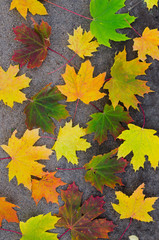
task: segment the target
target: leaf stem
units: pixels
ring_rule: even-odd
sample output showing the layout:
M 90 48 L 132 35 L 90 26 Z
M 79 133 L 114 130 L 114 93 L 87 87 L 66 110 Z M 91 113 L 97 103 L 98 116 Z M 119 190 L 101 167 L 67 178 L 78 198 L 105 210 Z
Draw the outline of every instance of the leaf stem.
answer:
M 47 138 L 57 140 L 57 138 L 55 138 L 48 136 L 39 136 L 42 138 Z
M 111 80 L 111 78 L 107 79 L 105 79 L 105 82 Z
M 63 170 L 61 171 L 70 170 L 77 170 L 86 169 L 84 167 L 81 167 L 77 168 L 71 168 L 73 169 L 69 168 L 65 169 L 66 168 L 55 168 L 58 170 Z
M 120 240 L 121 240 L 125 233 L 129 228 L 132 222 L 132 218 L 130 218 L 130 220 L 129 224 L 119 239 Z
M 48 46 L 48 50 L 49 50 L 57 54 L 66 60 L 69 61 L 68 59 L 61 54 L 54 50 L 49 47 Z
M 127 20 L 126 18 L 125 20 L 134 31 L 138 36 L 142 37 L 137 31 L 136 29 L 131 26 L 131 25 Z
M 143 114 L 143 124 L 142 128 L 146 127 L 145 126 L 145 113 L 140 103 L 139 104 L 139 105 Z
M 20 235 L 22 235 L 22 233 L 15 231 L 2 228 L 0 228 L 0 230 L 7 231 L 19 234 Z
M 72 122 L 73 121 L 74 123 L 74 119 L 76 115 L 77 109 L 79 103 L 79 99 L 78 98 L 76 105 L 76 106 L 74 114 Z
M 93 19 L 82 15 L 68 9 L 58 5 L 47 0 L 43 0 L 55 6 L 67 11 L 76 15 L 84 18 L 92 21 Z
M 71 59 L 66 62 L 68 63 L 66 63 L 57 69 L 53 71 L 48 73 L 49 74 L 55 73 L 55 72 L 59 70 L 65 66 L 69 63 L 75 58 L 76 54 L 71 58 Z
M 72 229 L 67 229 L 59 238 L 59 239 L 63 236 L 69 231 Z
M 0 158 L 0 160 L 9 159 L 11 159 L 11 157 L 7 157 L 3 158 Z
M 100 109 L 90 102 L 89 104 L 91 105 L 99 111 L 103 113 L 104 112 L 100 110 Z

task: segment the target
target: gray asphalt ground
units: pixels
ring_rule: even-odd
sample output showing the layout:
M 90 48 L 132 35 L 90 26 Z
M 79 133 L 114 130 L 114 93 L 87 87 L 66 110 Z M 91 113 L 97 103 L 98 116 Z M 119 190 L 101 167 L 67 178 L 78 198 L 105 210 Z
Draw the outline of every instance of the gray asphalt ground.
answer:
M 34 216 L 41 214 L 45 214 L 51 211 L 52 214 L 57 213 L 59 208 L 57 204 L 47 203 L 43 198 L 37 206 L 31 196 L 31 192 L 22 185 L 17 186 L 16 177 L 9 183 L 8 176 L 8 171 L 6 167 L 10 160 L 4 160 L 0 162 L 0 197 L 6 197 L 8 201 L 21 207 L 17 210 L 20 221 L 25 221 Z M 69 59 L 75 54 L 67 48 L 68 33 L 72 34 L 75 27 L 81 26 L 85 29 L 89 30 L 90 21 L 57 8 L 43 1 L 48 12 L 48 16 L 34 16 L 35 20 L 39 23 L 42 18 L 52 26 L 51 43 L 51 48 L 61 53 Z M 11 1 L 5 0 L 1 0 L 0 15 L 1 22 L 0 29 L 0 45 L 1 65 L 6 71 L 10 64 L 16 64 L 11 59 L 14 50 L 20 47 L 20 42 L 13 41 L 15 37 L 12 28 L 20 25 L 24 23 L 30 27 L 32 23 L 30 19 L 31 14 L 28 14 L 27 21 L 15 10 L 9 11 Z M 53 74 L 48 75 L 48 72 L 55 70 L 65 63 L 64 59 L 50 51 L 46 59 L 40 68 L 29 70 L 25 65 L 20 71 L 20 75 L 25 74 L 32 79 L 30 87 L 24 90 L 28 98 L 32 97 L 36 93 L 47 84 L 51 82 L 55 85 L 64 83 L 61 75 L 66 70 L 63 68 Z M 159 167 L 155 170 L 151 168 L 150 163 L 146 160 L 145 168 L 135 172 L 130 164 L 126 168 L 126 172 L 120 175 L 123 180 L 124 186 L 117 186 L 115 190 L 120 190 L 129 196 L 140 184 L 145 183 L 145 188 L 144 193 L 149 197 L 159 196 Z M 148 94 L 143 98 L 140 98 L 146 117 L 146 121 L 145 128 L 155 129 L 159 132 L 159 113 L 158 109 L 159 99 L 158 81 L 159 77 L 159 62 L 154 60 L 147 71 L 147 75 L 141 79 L 148 80 L 148 85 L 156 92 Z M 17 136 L 21 137 L 26 130 L 24 108 L 28 102 L 21 104 L 16 103 L 12 109 L 4 105 L 1 100 L 0 105 L 0 144 L 7 144 L 14 128 L 18 130 Z M 115 52 L 123 50 L 125 44 L 126 44 L 129 60 L 137 56 L 132 50 L 133 41 L 131 40 L 124 43 L 112 43 L 112 49 L 100 45 L 99 51 L 90 59 L 95 69 L 95 76 L 100 73 L 106 71 L 108 79 L 110 76 L 110 69 L 113 64 Z M 130 14 L 138 17 L 132 26 L 141 34 L 146 26 L 150 28 L 159 28 L 159 12 L 156 6 L 149 12 L 142 0 L 136 7 L 137 0 L 126 0 L 126 7 L 130 10 Z M 127 240 L 129 235 L 137 235 L 140 240 L 159 240 L 159 201 L 154 205 L 155 210 L 150 213 L 155 222 L 147 223 L 133 220 L 131 226 L 122 239 Z M 121 235 L 129 223 L 129 219 L 120 220 L 119 215 L 112 209 L 111 202 L 115 202 L 115 194 L 114 190 L 107 187 L 104 187 L 104 194 L 106 203 L 105 208 L 106 212 L 102 215 L 113 222 L 117 226 L 113 232 L 109 234 L 110 240 L 118 240 Z M 69 184 L 75 181 L 79 187 L 80 191 L 84 192 L 83 200 L 87 199 L 91 194 L 101 196 L 97 190 L 84 180 L 85 170 L 70 171 L 58 172 L 57 174 L 61 179 Z M 109 136 L 107 141 L 100 145 L 95 141 L 93 141 L 93 135 L 89 135 L 87 139 L 93 145 L 87 152 L 78 152 L 79 160 L 79 167 L 90 161 L 93 155 L 103 154 L 113 149 L 118 146 L 118 142 L 114 141 L 112 136 Z M 83 15 L 89 16 L 89 6 L 90 0 L 55 0 L 56 3 Z M 82 127 L 86 127 L 86 124 L 90 119 L 89 115 L 97 111 L 91 106 L 80 102 L 78 108 L 74 123 L 78 124 Z M 56 167 L 69 168 L 73 168 L 72 164 L 68 164 L 64 157 L 57 163 L 55 154 L 53 153 L 48 161 L 44 162 L 48 171 L 54 171 Z M 142 113 L 130 108 L 130 112 L 135 124 L 141 127 L 143 123 L 143 118 Z M 19 235 L 10 232 L 0 231 L 0 240 L 16 240 L 20 239 Z M 4 219 L 1 226 L 4 228 L 19 231 L 18 223 L 9 223 Z M 46 144 L 49 149 L 53 146 L 55 140 L 45 139 L 40 139 L 37 144 L 40 145 Z M 67 108 L 71 116 L 74 114 L 76 103 L 67 103 Z M 94 104 L 102 109 L 108 99 L 105 97 Z M 123 31 L 131 38 L 137 37 L 135 33 L 130 28 Z M 82 61 L 78 56 L 72 62 L 79 68 Z M 71 240 L 69 232 L 60 240 Z M 6 157 L 8 156 L 0 147 L 0 157 Z M 58 125 L 54 135 L 57 136 L 59 125 Z M 40 132 L 41 135 L 50 136 L 49 134 Z M 65 231 L 61 228 L 59 236 Z M 153 60 L 148 56 L 148 63 Z M 65 121 L 59 123 L 63 126 Z M 60 205 L 62 203 L 59 197 Z M 121 11 L 126 11 L 126 8 Z

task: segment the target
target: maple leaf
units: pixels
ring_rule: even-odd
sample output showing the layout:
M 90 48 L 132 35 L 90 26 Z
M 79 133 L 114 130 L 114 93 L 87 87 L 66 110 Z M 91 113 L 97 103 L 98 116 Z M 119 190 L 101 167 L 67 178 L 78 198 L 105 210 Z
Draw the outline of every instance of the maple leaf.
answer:
M 116 30 L 126 28 L 130 28 L 129 24 L 133 22 L 136 18 L 133 16 L 131 16 L 127 13 L 120 14 L 116 14 L 121 8 L 125 7 L 125 3 L 124 5 L 125 0 L 91 0 L 90 7 L 90 12 L 93 18 L 94 18 L 90 25 L 90 29 L 92 33 L 97 39 L 99 43 L 109 47 L 111 47 L 109 41 L 109 40 L 118 41 L 125 41 L 129 39 L 125 34 L 118 33 Z
M 138 240 L 140 239 L 136 236 L 134 235 L 130 235 L 132 236 L 129 236 L 129 240 Z
M 149 9 L 153 8 L 154 5 L 158 6 L 158 0 L 144 0 L 147 4 L 148 9 L 151 10 Z
M 45 59 L 47 55 L 47 50 L 50 45 L 49 36 L 50 38 L 51 30 L 51 26 L 46 22 L 42 21 L 40 25 L 38 25 L 33 19 L 34 25 L 34 29 L 32 29 L 28 27 L 24 24 L 15 28 L 13 28 L 13 30 L 16 35 L 15 41 L 16 40 L 17 40 L 23 43 L 24 47 L 20 49 L 15 51 L 13 57 L 12 55 L 12 60 L 19 63 L 22 66 L 28 63 L 27 67 L 30 68 L 40 67 L 42 63 Z
M 122 183 L 121 178 L 120 178 L 114 174 L 118 173 L 122 173 L 127 165 L 127 161 L 126 160 L 122 158 L 118 160 L 117 159 L 114 155 L 117 153 L 117 149 L 115 149 L 110 152 L 106 154 L 102 155 L 94 156 L 90 162 L 84 165 L 84 168 L 89 171 L 87 171 L 85 176 L 85 180 L 89 182 L 98 190 L 102 192 L 103 192 L 104 186 L 105 185 L 109 187 L 113 188 L 117 185 L 116 184 L 122 185 Z
M 145 157 L 147 155 L 152 167 L 155 168 L 158 166 L 159 158 L 159 137 L 155 135 L 156 131 L 151 129 L 144 129 L 132 124 L 128 124 L 129 130 L 127 130 L 123 131 L 121 135 L 118 136 L 119 139 L 122 139 L 126 141 L 120 145 L 118 152 L 118 157 L 124 157 L 128 155 L 132 150 L 133 152 L 133 156 L 131 162 L 135 171 L 139 169 L 140 167 L 144 167 Z
M 57 203 L 58 205 L 58 195 L 59 195 L 55 189 L 61 185 L 65 185 L 65 183 L 58 178 L 54 176 L 56 172 L 43 172 L 42 174 L 37 177 L 41 177 L 41 179 L 40 180 L 32 179 L 32 196 L 37 205 L 38 203 L 41 199 L 43 197 L 46 199 L 47 203 L 51 202 L 53 203 Z
M 18 132 L 15 130 L 12 135 L 8 142 L 8 146 L 6 145 L 1 145 L 2 149 L 6 151 L 10 156 L 12 160 L 11 161 L 7 166 L 9 170 L 9 182 L 15 175 L 16 177 L 19 185 L 21 182 L 26 187 L 31 190 L 31 175 L 36 176 L 38 176 L 42 171 L 43 165 L 35 161 L 42 159 L 46 159 L 47 161 L 52 152 L 51 149 L 48 149 L 44 146 L 32 146 L 36 143 L 35 142 L 41 137 L 38 135 L 39 129 L 34 129 L 36 130 L 30 130 L 32 131 L 26 130 L 26 131 L 21 139 L 16 138 L 15 134 Z
M 15 8 L 16 8 L 21 15 L 26 19 L 28 9 L 33 15 L 37 14 L 42 15 L 47 15 L 47 12 L 44 6 L 43 5 L 43 4 L 36 0 L 12 0 L 11 7 L 10 5 L 10 10 L 11 10 Z
M 35 95 L 31 98 L 31 100 L 27 106 L 25 107 L 24 111 L 26 115 L 26 124 L 29 129 L 31 129 L 34 127 L 39 127 L 44 131 L 49 133 L 53 133 L 55 128 L 55 125 L 53 121 L 52 122 L 52 117 L 58 121 L 67 118 L 69 115 L 67 110 L 66 110 L 64 105 L 58 103 L 58 101 L 65 99 L 65 98 L 59 91 L 56 87 L 51 87 L 51 83 L 47 85 Z
M 76 155 L 76 151 L 86 151 L 87 148 L 91 147 L 91 144 L 86 141 L 86 139 L 84 139 L 80 138 L 86 134 L 86 130 L 82 128 L 79 127 L 79 125 L 72 127 L 72 121 L 69 122 L 66 122 L 65 126 L 62 128 L 60 127 L 59 133 L 56 141 L 52 149 L 56 151 L 57 160 L 58 160 L 63 156 L 65 156 L 67 160 L 73 164 L 78 164 L 78 159 Z
M 69 38 L 68 42 L 71 44 L 67 46 L 76 53 L 82 58 L 84 59 L 85 56 L 92 56 L 92 52 L 96 52 L 97 51 L 97 47 L 99 47 L 99 45 L 97 41 L 96 40 L 92 41 L 92 40 L 94 37 L 90 31 L 86 31 L 83 33 L 84 30 L 83 30 L 80 25 L 77 29 L 74 29 L 74 34 L 73 36 L 69 34 Z
M 55 217 L 57 216 L 52 216 L 50 211 L 50 213 L 49 213 L 45 215 L 39 215 L 35 217 L 33 217 L 29 219 L 25 222 L 20 222 L 20 228 L 23 236 L 22 237 L 20 240 L 40 240 L 58 240 L 57 235 L 57 233 L 55 233 L 45 232 L 47 231 L 54 228 L 55 225 L 59 218 Z
M 104 89 L 108 89 L 109 91 L 109 96 L 111 101 L 114 108 L 118 105 L 119 101 L 123 103 L 127 109 L 131 106 L 136 109 L 138 109 L 137 104 L 140 103 L 135 96 L 136 94 L 140 96 L 144 96 L 145 92 L 146 93 L 152 92 L 148 86 L 146 85 L 147 81 L 142 81 L 135 78 L 139 75 L 143 75 L 149 66 L 151 64 L 144 62 L 140 62 L 138 57 L 130 61 L 126 61 L 126 51 L 124 48 L 124 51 L 115 56 L 115 61 L 113 67 L 112 66 L 111 71 L 112 79 L 105 83 Z
M 101 98 L 105 95 L 104 93 L 100 93 L 99 90 L 102 86 L 103 85 L 106 73 L 99 74 L 97 77 L 93 78 L 93 73 L 94 67 L 92 67 L 91 62 L 88 60 L 81 64 L 81 67 L 77 75 L 74 69 L 74 68 L 68 65 L 66 66 L 66 70 L 64 74 L 61 76 L 63 77 L 66 84 L 63 86 L 58 85 L 57 87 L 66 97 L 67 95 L 67 101 L 69 102 L 76 101 L 78 98 L 86 104 L 89 104 L 90 101 L 95 101 Z
M 99 216 L 104 212 L 103 206 L 105 203 L 103 199 L 105 197 L 94 197 L 92 196 L 81 205 L 81 199 L 83 194 L 79 191 L 77 186 L 76 186 L 74 182 L 73 184 L 69 185 L 66 191 L 62 190 L 61 191 L 61 195 L 62 199 L 65 203 L 65 205 L 61 207 L 60 206 L 58 217 L 62 218 L 57 222 L 56 227 L 64 227 L 71 230 L 71 239 L 74 240 L 78 239 L 79 240 L 89 240 L 101 238 L 108 238 L 108 233 L 113 230 L 115 226 L 114 225 L 111 221 L 107 221 L 106 219 L 95 219 Z
M 14 222 L 18 223 L 19 222 L 16 211 L 12 208 L 16 207 L 19 208 L 18 206 L 8 202 L 4 199 L 7 199 L 3 197 L 0 197 L 0 207 L 1 205 L 0 210 L 0 227 L 2 223 L 3 218 L 4 219 L 5 219 L 9 222 Z
M 23 94 L 20 90 L 24 88 L 29 87 L 29 82 L 30 84 L 31 79 L 25 76 L 25 74 L 20 76 L 16 76 L 19 71 L 19 67 L 18 65 L 14 66 L 10 65 L 7 71 L 5 72 L 0 65 L 0 100 L 3 100 L 5 104 L 11 107 L 12 109 L 14 101 L 15 102 L 21 103 L 26 100 L 27 100 L 24 93 Z
M 119 200 L 119 204 L 112 204 L 114 210 L 121 214 L 120 219 L 131 218 L 136 219 L 140 221 L 148 222 L 153 221 L 153 218 L 147 213 L 149 212 L 153 210 L 154 210 L 152 206 L 158 198 L 157 197 L 153 197 L 144 199 L 145 197 L 145 195 L 143 193 L 144 184 L 141 184 L 134 192 L 130 197 L 119 191 L 120 192 L 115 192 L 118 200 Z
M 115 138 L 122 132 L 124 128 L 121 126 L 120 122 L 123 122 L 128 123 L 132 121 L 132 119 L 129 114 L 129 113 L 124 111 L 123 109 L 124 108 L 118 105 L 115 109 L 114 109 L 112 105 L 108 106 L 110 105 L 106 104 L 103 112 L 101 112 L 90 115 L 93 119 L 87 123 L 88 126 L 86 130 L 88 134 L 95 132 L 94 140 L 97 140 L 99 144 L 103 143 L 106 139 L 107 141 L 107 132 L 109 131 L 114 137 Z
M 153 29 L 151 30 L 147 27 L 146 27 L 141 37 L 135 38 L 134 41 L 133 50 L 138 50 L 138 55 L 140 60 L 141 59 L 142 61 L 146 60 L 146 54 L 151 56 L 154 60 L 155 59 L 159 60 L 159 47 L 158 49 L 159 43 L 159 31 L 157 29 Z

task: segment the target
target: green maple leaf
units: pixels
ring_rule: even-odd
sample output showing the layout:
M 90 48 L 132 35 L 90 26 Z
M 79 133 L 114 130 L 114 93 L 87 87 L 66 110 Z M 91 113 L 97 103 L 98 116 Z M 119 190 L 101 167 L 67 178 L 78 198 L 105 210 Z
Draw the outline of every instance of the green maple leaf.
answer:
M 57 233 L 50 233 L 45 231 L 47 231 L 54 228 L 54 226 L 59 219 L 58 217 L 50 215 L 52 214 L 50 213 L 49 213 L 45 215 L 39 215 L 35 217 L 33 217 L 27 220 L 27 222 L 20 222 L 20 228 L 23 236 L 22 236 L 21 240 L 58 240 L 57 235 Z
M 92 240 L 100 238 L 105 239 L 105 238 L 109 238 L 107 234 L 113 230 L 115 226 L 112 222 L 102 218 L 99 218 L 100 215 L 105 212 L 103 206 L 105 203 L 103 199 L 105 197 L 98 197 L 100 196 L 94 197 L 92 196 L 81 205 L 82 196 L 83 194 L 79 191 L 77 186 L 76 186 L 74 182 L 73 184 L 69 185 L 66 191 L 62 190 L 61 191 L 61 195 L 62 199 L 65 203 L 65 205 L 61 207 L 60 206 L 58 217 L 62 217 L 57 221 L 56 227 L 64 227 L 71 230 L 71 239 L 74 240 Z
M 32 97 L 30 103 L 25 107 L 24 111 L 26 115 L 26 123 L 28 128 L 31 129 L 34 127 L 39 127 L 44 131 L 49 133 L 53 133 L 55 126 L 51 118 L 52 117 L 58 121 L 62 119 L 66 119 L 69 115 L 64 105 L 58 103 L 59 99 L 60 100 L 66 99 L 65 98 L 56 87 L 51 87 L 50 85 L 52 84 L 48 84 L 34 96 Z
M 132 119 L 129 114 L 129 113 L 124 111 L 123 109 L 124 108 L 118 105 L 115 109 L 114 109 L 112 105 L 110 106 L 107 104 L 106 104 L 103 112 L 96 113 L 91 115 L 91 116 L 93 119 L 86 124 L 88 124 L 87 131 L 88 134 L 93 132 L 95 133 L 94 140 L 97 140 L 99 144 L 100 144 L 106 140 L 107 140 L 107 132 L 109 131 L 114 137 L 115 138 L 124 130 L 120 123 L 120 122 L 124 122 L 128 124 L 128 123 L 132 121 Z
M 136 18 L 134 16 L 130 16 L 128 13 L 118 14 L 117 15 L 117 11 L 125 6 L 124 2 L 126 1 L 124 0 L 91 0 L 90 7 L 90 12 L 93 18 L 93 20 L 90 25 L 90 29 L 92 33 L 97 39 L 99 43 L 109 47 L 111 47 L 109 41 L 109 40 L 118 41 L 124 41 L 129 39 L 125 34 L 117 33 L 116 29 L 130 28 L 130 27 L 129 23 L 133 23 Z
M 127 162 L 125 159 L 121 158 L 118 160 L 117 161 L 117 157 L 113 156 L 114 155 L 117 153 L 117 149 L 115 149 L 110 152 L 106 154 L 102 155 L 94 156 L 90 162 L 84 165 L 85 169 L 89 171 L 86 172 L 85 179 L 85 180 L 89 182 L 100 191 L 103 192 L 104 185 L 113 188 L 117 185 L 116 184 L 122 185 L 122 183 L 121 179 L 117 176 L 114 174 L 124 172 L 125 167 L 127 166 Z

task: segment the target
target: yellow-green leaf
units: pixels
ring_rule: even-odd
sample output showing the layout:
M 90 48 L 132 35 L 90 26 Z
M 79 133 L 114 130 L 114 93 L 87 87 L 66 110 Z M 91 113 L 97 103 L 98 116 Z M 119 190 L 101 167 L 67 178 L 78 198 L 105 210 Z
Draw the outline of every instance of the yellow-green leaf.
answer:
M 158 6 L 158 0 L 145 0 L 145 1 L 147 4 L 148 9 L 151 10 L 149 9 L 153 8 L 154 5 Z
M 22 234 L 22 238 L 19 240 L 58 240 L 57 235 L 57 233 L 53 233 L 47 232 L 48 230 L 53 229 L 56 223 L 59 219 L 58 217 L 50 215 L 52 214 L 50 213 L 49 213 L 45 215 L 39 215 L 35 217 L 33 217 L 29 219 L 25 222 L 20 222 L 20 227 Z
M 65 156 L 67 160 L 73 164 L 78 164 L 78 159 L 76 155 L 76 151 L 86 151 L 87 148 L 91 147 L 91 144 L 86 141 L 86 139 L 80 138 L 85 135 L 86 135 L 86 130 L 82 128 L 79 127 L 79 125 L 72 127 L 72 121 L 68 122 L 66 122 L 66 124 L 62 129 L 60 126 L 60 128 L 57 140 L 54 145 L 52 149 L 56 151 L 57 160 L 58 160 L 63 156 Z
M 139 169 L 140 167 L 144 167 L 145 157 L 146 156 L 148 156 L 148 160 L 150 161 L 152 167 L 155 168 L 158 166 L 159 158 L 159 137 L 153 134 L 156 134 L 156 131 L 151 129 L 144 129 L 132 124 L 128 124 L 129 130 L 126 130 L 121 133 L 118 137 L 120 139 L 126 140 L 120 146 L 118 150 L 118 158 L 124 157 L 128 155 L 131 151 L 133 152 L 133 156 L 131 162 L 135 171 Z

